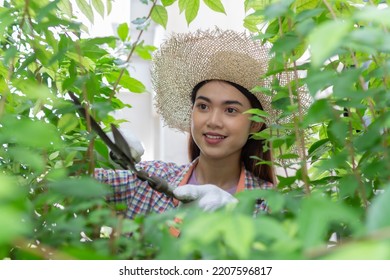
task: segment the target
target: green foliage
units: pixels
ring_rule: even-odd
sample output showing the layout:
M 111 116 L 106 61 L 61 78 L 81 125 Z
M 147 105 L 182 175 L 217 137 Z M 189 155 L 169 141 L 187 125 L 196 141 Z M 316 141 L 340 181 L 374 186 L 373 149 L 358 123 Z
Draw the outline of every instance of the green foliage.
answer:
M 160 5 L 156 5 L 152 11 L 152 12 L 151 16 L 152 20 L 166 28 L 167 21 L 168 19 L 168 15 L 167 11 L 165 7 Z
M 144 85 L 130 75 L 125 66 L 129 62 L 118 59 L 110 54 L 131 48 L 142 57 L 148 57 L 155 47 L 129 41 L 129 27 L 125 24 L 118 26 L 118 37 L 82 38 L 80 31 L 83 27 L 73 16 L 73 8 L 69 0 L 55 1 L 5 1 L 0 10 L 1 15 L 0 70 L 0 167 L 1 172 L 0 207 L 4 214 L 0 220 L 0 227 L 7 227 L 0 234 L 0 258 L 9 257 L 18 259 L 31 258 L 115 258 L 110 255 L 122 245 L 124 238 L 118 238 L 118 244 L 107 239 L 99 240 L 96 244 L 80 243 L 83 234 L 86 240 L 100 236 L 100 228 L 105 225 L 115 228 L 119 222 L 105 203 L 104 198 L 109 189 L 88 176 L 96 166 L 109 166 L 107 149 L 91 130 L 90 125 L 80 118 L 76 108 L 69 100 L 67 91 L 73 91 L 83 100 L 83 104 L 103 126 L 119 122 L 110 116 L 111 112 L 131 105 L 123 104 L 115 95 L 122 87 L 139 94 L 145 91 Z M 93 23 L 95 10 L 102 17 L 111 10 L 111 2 L 98 0 L 89 5 L 86 1 L 76 1 L 77 7 Z M 80 250 L 96 251 L 92 254 L 83 255 Z M 124 228 L 128 227 L 125 221 Z
M 273 105 L 291 118 L 289 123 L 275 124 L 251 137 L 270 143 L 275 160 L 271 162 L 259 160 L 258 164 L 269 164 L 279 169 L 275 189 L 246 191 L 238 194 L 239 204 L 211 213 L 204 213 L 190 206 L 163 213 L 137 217 L 133 220 L 126 220 L 115 214 L 121 207 L 114 209 L 103 200 L 110 188 L 90 178 L 95 167 L 111 168 L 107 147 L 91 130 L 90 125 L 81 118 L 67 95 L 68 90 L 75 92 L 93 117 L 104 126 L 122 121 L 111 118 L 110 113 L 126 106 L 115 96 L 119 89 L 124 88 L 136 94 L 145 92 L 145 86 L 126 71 L 130 58 L 122 60 L 112 56 L 112 52 L 127 52 L 149 61 L 155 48 L 130 37 L 130 30 L 134 28 L 141 33 L 150 26 L 152 21 L 165 27 L 168 21 L 167 6 L 178 4 L 189 25 L 197 15 L 200 1 L 164 0 L 158 6 L 156 1 L 141 1 L 150 7 L 150 13 L 133 21 L 131 26 L 125 23 L 118 26 L 117 37 L 82 38 L 81 30 L 86 29 L 74 16 L 70 0 L 46 1 L 22 1 L 6 0 L 0 10 L 0 180 L 0 258 L 23 259 L 390 259 L 389 190 L 390 167 L 389 106 L 389 8 L 379 9 L 374 4 L 360 1 L 271 1 L 243 0 L 243 8 L 248 14 L 243 24 L 259 38 L 273 43 L 273 56 L 267 76 L 272 76 L 286 69 L 300 74 L 284 86 L 274 81 Z M 96 13 L 103 17 L 111 11 L 111 1 L 92 0 L 92 6 L 83 1 L 76 1 L 77 7 L 92 23 Z M 296 88 L 303 84 L 314 100 L 307 111 L 303 110 L 295 94 Z M 221 0 L 203 2 L 214 11 L 226 13 Z M 268 212 L 252 213 L 258 198 L 267 201 Z M 252 120 L 262 122 L 268 115 L 260 110 L 249 110 Z M 175 238 L 169 232 L 171 226 L 181 229 L 181 237 Z M 337 244 L 329 240 L 334 234 L 338 239 Z M 182 223 L 174 223 L 175 217 L 182 218 Z M 255 88 L 267 94 L 271 92 L 263 88 Z
M 156 5 L 155 3 L 151 11 L 151 19 L 156 23 L 166 28 L 167 23 L 168 19 L 168 15 L 167 11 L 165 7 L 172 5 L 176 2 L 178 5 L 181 14 L 184 12 L 186 21 L 188 25 L 195 19 L 199 11 L 200 4 L 200 0 L 162 0 L 161 3 L 163 5 Z M 224 13 L 226 14 L 224 7 L 221 0 L 203 0 L 204 4 L 212 10 L 216 12 Z
M 379 9 L 368 2 L 358 7 L 355 3 L 311 1 L 282 1 L 269 4 L 264 1 L 246 1 L 246 10 L 253 10 L 244 22 L 248 29 L 258 33 L 258 37 L 272 42 L 274 57 L 268 76 L 287 68 L 301 74 L 301 78 L 286 84 L 287 88 L 295 84 L 306 84 L 307 89 L 314 100 L 307 112 L 296 114 L 291 123 L 271 126 L 269 130 L 255 134 L 254 138 L 265 139 L 273 145 L 276 160 L 273 165 L 286 171 L 286 175 L 279 175 L 277 189 L 290 197 L 294 195 L 296 200 L 293 204 L 299 211 L 289 207 L 287 203 L 283 207 L 288 215 L 283 221 L 290 220 L 297 225 L 298 238 L 294 243 L 299 245 L 298 258 L 366 258 L 373 259 L 388 258 L 390 237 L 388 219 L 384 217 L 387 212 L 389 175 L 389 131 L 386 122 L 388 118 L 388 72 L 382 71 L 388 63 L 389 53 L 386 43 L 388 34 L 386 22 L 378 19 L 389 13 L 389 8 Z M 337 235 L 340 245 L 325 250 L 332 233 Z M 282 110 L 301 106 L 292 102 Z M 302 56 L 307 48 L 310 53 L 310 61 L 307 55 Z M 263 113 L 252 112 L 256 116 L 262 119 Z M 283 67 L 275 58 L 283 58 Z M 259 25 L 261 20 L 267 20 L 267 25 Z M 275 105 L 278 94 L 273 97 Z M 276 213 L 272 212 L 269 216 L 273 217 Z
M 208 7 L 214 11 L 227 14 L 226 13 L 224 7 L 221 1 L 222 0 L 204 0 L 204 2 Z

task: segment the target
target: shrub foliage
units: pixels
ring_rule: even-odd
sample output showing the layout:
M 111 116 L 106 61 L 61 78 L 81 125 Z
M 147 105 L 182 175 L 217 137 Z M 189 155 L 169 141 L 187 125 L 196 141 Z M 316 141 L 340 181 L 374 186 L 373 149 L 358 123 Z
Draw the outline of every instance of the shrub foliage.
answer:
M 116 36 L 93 38 L 84 36 L 88 29 L 74 16 L 76 8 L 92 23 L 95 17 L 108 15 L 115 1 L 91 0 L 92 6 L 85 0 L 5 0 L 0 10 L 0 210 L 0 258 L 23 259 L 352 259 L 390 259 L 390 135 L 389 46 L 390 10 L 380 1 L 307 0 L 295 1 L 290 0 L 278 1 L 245 0 L 242 7 L 247 13 L 243 25 L 258 38 L 272 43 L 273 56 L 267 75 L 271 76 L 287 70 L 294 74 L 289 84 L 281 85 L 274 81 L 273 106 L 283 111 L 283 116 L 291 116 L 291 122 L 272 126 L 267 131 L 253 135 L 271 143 L 275 159 L 272 163 L 259 160 L 259 164 L 272 164 L 279 170 L 278 185 L 272 190 L 247 191 L 237 195 L 241 201 L 238 205 L 207 214 L 191 208 L 178 209 L 162 214 L 152 214 L 128 220 L 116 215 L 115 210 L 103 200 L 110 189 L 94 180 L 91 175 L 95 167 L 111 168 L 107 148 L 92 130 L 89 121 L 81 118 L 68 95 L 68 90 L 76 93 L 89 113 L 105 127 L 123 121 L 114 119 L 110 113 L 130 105 L 122 103 L 116 95 L 121 88 L 135 95 L 147 91 L 142 83 L 130 75 L 128 69 L 134 56 L 149 60 L 156 47 L 143 44 L 142 34 L 152 23 L 166 26 L 168 19 L 167 5 L 177 5 L 189 24 L 197 17 L 200 1 L 165 0 L 161 1 L 139 0 L 150 8 L 150 12 L 132 22 L 119 25 Z M 253 204 L 258 197 L 267 199 L 271 212 L 253 217 Z M 303 85 L 314 100 L 307 111 L 303 109 L 296 92 Z M 168 233 L 175 217 L 183 218 L 180 238 L 174 238 Z M 221 0 L 203 0 L 215 12 L 226 13 Z M 140 36 L 132 38 L 129 30 L 136 30 Z M 256 120 L 261 120 L 264 114 L 257 112 Z

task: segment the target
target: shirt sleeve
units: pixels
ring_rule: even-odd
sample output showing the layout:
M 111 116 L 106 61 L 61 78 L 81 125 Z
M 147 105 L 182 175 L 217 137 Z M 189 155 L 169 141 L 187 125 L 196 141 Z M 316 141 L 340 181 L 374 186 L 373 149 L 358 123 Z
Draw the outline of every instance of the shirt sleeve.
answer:
M 106 197 L 107 202 L 113 204 L 118 212 L 124 214 L 128 218 L 133 218 L 138 214 L 146 214 L 152 212 L 160 213 L 174 207 L 172 200 L 164 195 L 155 191 L 145 182 L 137 178 L 137 177 L 132 171 L 126 170 L 110 170 L 98 168 L 95 171 L 95 178 L 101 182 L 110 185 L 112 189 L 112 194 Z M 152 167 L 147 168 L 149 172 L 150 175 L 163 175 L 168 170 L 164 170 L 163 166 L 153 164 Z M 150 173 L 153 169 L 155 172 Z
M 125 201 L 134 194 L 135 187 L 139 185 L 139 180 L 134 173 L 128 170 L 116 170 L 97 168 L 94 173 L 95 178 L 99 181 L 103 183 L 107 184 L 111 186 L 113 191 L 112 194 L 107 197 L 107 201 L 115 201 L 119 202 L 121 201 Z

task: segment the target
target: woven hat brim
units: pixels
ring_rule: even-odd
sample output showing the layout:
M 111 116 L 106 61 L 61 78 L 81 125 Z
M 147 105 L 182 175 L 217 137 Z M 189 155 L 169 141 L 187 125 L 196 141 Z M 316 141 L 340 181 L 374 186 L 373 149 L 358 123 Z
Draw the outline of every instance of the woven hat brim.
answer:
M 257 86 L 271 89 L 272 77 L 264 78 L 264 74 L 267 73 L 270 57 L 269 53 L 270 45 L 263 45 L 244 32 L 218 29 L 199 31 L 191 33 L 175 34 L 165 41 L 154 55 L 152 62 L 152 83 L 156 93 L 155 102 L 156 109 L 167 126 L 183 131 L 189 131 L 191 115 L 191 102 L 190 98 L 192 90 L 197 84 L 205 80 L 223 80 L 233 82 L 251 90 Z M 268 112 L 267 124 L 276 122 L 280 113 L 271 107 L 272 96 L 260 92 L 252 93 L 259 99 L 264 111 Z M 278 76 L 281 85 L 286 85 L 292 78 L 291 73 L 283 73 Z

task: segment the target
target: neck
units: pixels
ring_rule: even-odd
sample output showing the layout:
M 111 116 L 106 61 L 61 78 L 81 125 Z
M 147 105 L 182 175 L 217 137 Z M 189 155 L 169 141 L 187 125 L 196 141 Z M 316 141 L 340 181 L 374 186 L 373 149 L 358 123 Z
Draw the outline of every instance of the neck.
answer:
M 238 184 L 241 172 L 241 164 L 240 160 L 228 160 L 224 159 L 222 160 L 218 160 L 210 159 L 200 155 L 198 163 L 196 167 L 196 177 L 199 184 L 213 184 L 225 190 L 227 190 Z

